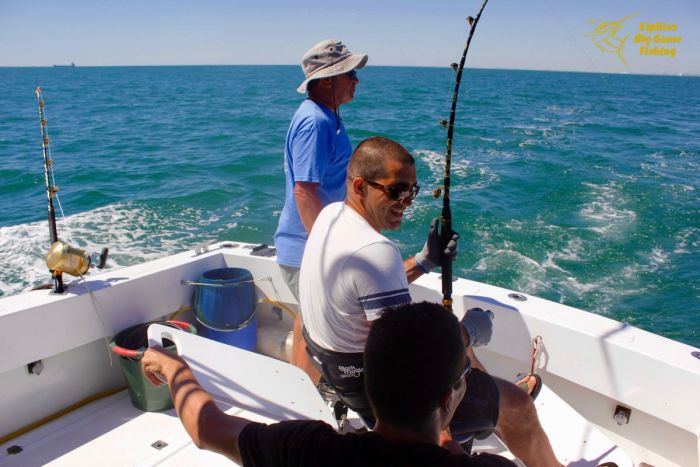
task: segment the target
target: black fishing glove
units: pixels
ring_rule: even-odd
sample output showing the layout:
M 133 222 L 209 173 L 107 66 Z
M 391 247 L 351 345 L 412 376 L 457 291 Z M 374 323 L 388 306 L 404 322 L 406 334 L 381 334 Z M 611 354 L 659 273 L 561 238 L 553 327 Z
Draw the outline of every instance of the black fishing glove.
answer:
M 450 260 L 454 261 L 457 255 L 459 234 L 453 231 L 452 236 L 445 250 L 441 253 L 441 243 L 440 234 L 438 228 L 440 220 L 436 217 L 432 220 L 428 236 L 423 248 L 420 252 L 415 255 L 414 259 L 421 270 L 426 273 L 435 268 L 441 265 L 442 253 Z

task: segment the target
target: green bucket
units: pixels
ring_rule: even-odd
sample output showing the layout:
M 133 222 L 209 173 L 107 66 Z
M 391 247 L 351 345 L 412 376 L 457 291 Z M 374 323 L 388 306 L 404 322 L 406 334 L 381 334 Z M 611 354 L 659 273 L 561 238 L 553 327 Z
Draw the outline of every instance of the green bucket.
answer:
M 143 353 L 148 346 L 147 329 L 152 324 L 161 324 L 183 330 L 195 334 L 197 330 L 190 324 L 185 322 L 172 320 L 140 324 L 130 327 L 121 331 L 115 335 L 110 345 L 112 352 L 119 356 L 121 368 L 128 385 L 128 391 L 133 405 L 138 409 L 149 412 L 166 410 L 173 407 L 168 385 L 156 386 L 146 378 L 141 368 L 141 360 Z M 166 349 L 174 351 L 175 345 L 165 338 L 163 342 Z

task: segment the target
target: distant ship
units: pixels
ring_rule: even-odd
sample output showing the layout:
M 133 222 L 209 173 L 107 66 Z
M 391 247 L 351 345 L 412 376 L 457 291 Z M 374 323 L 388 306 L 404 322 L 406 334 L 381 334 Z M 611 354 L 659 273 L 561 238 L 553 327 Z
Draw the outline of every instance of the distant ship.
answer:
M 71 64 L 65 65 L 60 65 L 54 64 L 53 67 L 76 67 L 75 63 L 73 62 L 69 63 Z

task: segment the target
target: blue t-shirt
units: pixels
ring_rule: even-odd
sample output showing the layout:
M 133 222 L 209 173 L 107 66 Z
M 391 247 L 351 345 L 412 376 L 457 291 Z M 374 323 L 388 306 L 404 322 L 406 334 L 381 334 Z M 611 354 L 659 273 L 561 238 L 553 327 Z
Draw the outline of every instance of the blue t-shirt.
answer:
M 275 245 L 277 249 L 277 262 L 282 265 L 292 267 L 300 267 L 306 240 L 308 236 L 300 219 L 294 194 L 294 185 L 296 181 L 318 183 L 318 193 L 323 206 L 345 199 L 347 166 L 352 152 L 352 147 L 341 120 L 340 125 L 333 111 L 306 98 L 302 103 L 294 115 L 287 134 L 285 152 L 286 200 L 275 236 Z

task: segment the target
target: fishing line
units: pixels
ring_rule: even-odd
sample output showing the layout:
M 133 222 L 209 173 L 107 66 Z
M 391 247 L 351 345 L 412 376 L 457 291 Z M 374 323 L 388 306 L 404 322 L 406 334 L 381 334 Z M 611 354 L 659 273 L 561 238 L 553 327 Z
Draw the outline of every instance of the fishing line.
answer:
M 598 75 L 603 81 L 608 88 L 611 93 L 614 91 L 608 81 L 605 79 L 604 74 L 586 51 L 559 14 L 553 7 L 548 0 L 543 0 L 546 5 L 547 5 L 573 41 L 575 45 L 579 48 L 589 63 L 595 70 Z M 625 67 L 629 70 L 628 66 Z
M 105 334 L 104 338 L 106 351 L 108 356 L 110 367 L 113 367 L 113 362 L 112 353 L 110 350 L 110 343 L 109 338 L 113 333 L 110 328 L 109 330 L 102 316 L 102 313 L 95 296 L 89 287 L 85 278 L 81 273 L 80 277 L 82 281 L 81 284 L 85 287 L 91 299 L 95 309 L 96 314 L 98 317 L 102 325 L 103 331 Z

